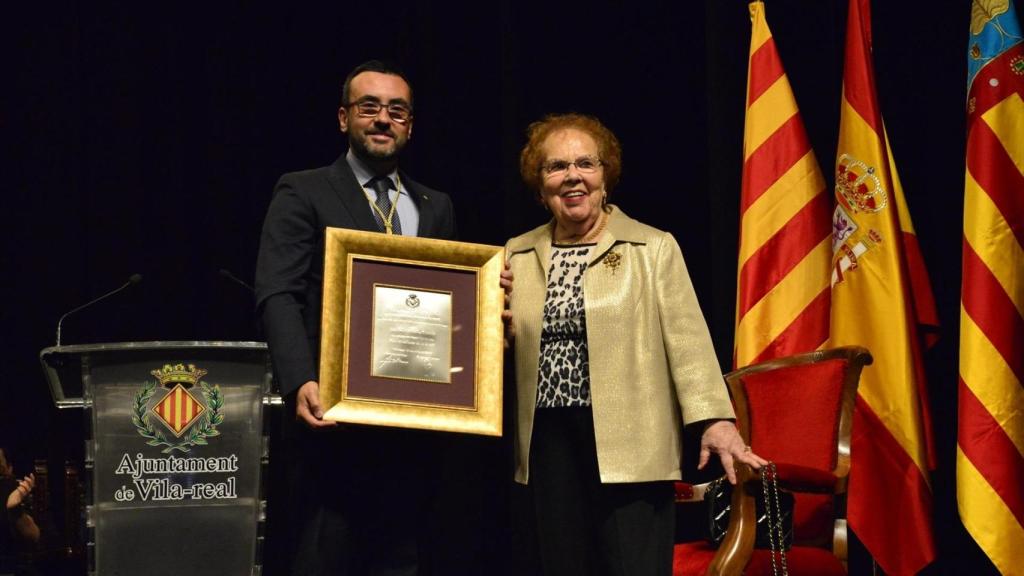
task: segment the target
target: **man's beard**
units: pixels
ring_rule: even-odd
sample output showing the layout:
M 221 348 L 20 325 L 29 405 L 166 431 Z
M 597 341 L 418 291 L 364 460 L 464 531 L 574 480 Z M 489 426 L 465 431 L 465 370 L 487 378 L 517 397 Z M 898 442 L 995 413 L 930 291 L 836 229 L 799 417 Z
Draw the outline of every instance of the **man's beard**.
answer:
M 364 133 L 359 137 L 352 137 L 350 134 L 349 145 L 357 156 L 365 160 L 374 161 L 391 161 L 396 160 L 404 145 L 398 141 L 394 134 L 387 133 L 394 138 L 393 143 L 389 150 L 377 148 L 371 148 L 367 145 L 370 135 L 383 133 L 381 132 Z

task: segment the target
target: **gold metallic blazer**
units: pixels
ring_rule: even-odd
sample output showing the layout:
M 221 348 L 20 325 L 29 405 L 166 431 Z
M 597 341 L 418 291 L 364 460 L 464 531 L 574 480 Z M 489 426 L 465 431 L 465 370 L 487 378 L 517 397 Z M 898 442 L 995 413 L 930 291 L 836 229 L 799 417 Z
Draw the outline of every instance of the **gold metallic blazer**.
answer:
M 672 235 L 635 221 L 613 206 L 606 228 L 584 274 L 584 296 L 592 405 L 600 475 L 603 483 L 638 482 L 681 479 L 681 426 L 706 419 L 735 418 L 712 343 L 678 244 Z M 516 481 L 527 483 L 529 454 L 536 403 L 542 317 L 550 259 L 553 221 L 507 242 L 506 249 L 515 279 L 510 301 L 515 331 L 515 360 L 517 391 Z

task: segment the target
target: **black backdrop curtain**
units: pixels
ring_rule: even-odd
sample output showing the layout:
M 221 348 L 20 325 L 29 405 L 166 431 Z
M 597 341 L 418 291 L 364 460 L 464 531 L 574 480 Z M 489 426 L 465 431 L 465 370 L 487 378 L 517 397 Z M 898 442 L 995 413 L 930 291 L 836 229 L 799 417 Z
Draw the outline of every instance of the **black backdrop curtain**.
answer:
M 374 57 L 401 62 L 414 83 L 416 132 L 404 165 L 418 180 L 453 194 L 462 240 L 497 244 L 544 221 L 544 215 L 517 177 L 517 162 L 526 124 L 549 112 L 576 111 L 598 116 L 620 137 L 624 150 L 623 179 L 611 198 L 635 218 L 675 233 L 685 253 L 724 368 L 731 365 L 741 150 L 749 18 L 743 0 L 682 3 L 665 1 L 567 3 L 504 0 L 464 7 L 438 2 L 258 7 L 236 2 L 185 6 L 101 8 L 86 3 L 5 9 L 0 125 L 3 164 L 2 327 L 0 442 L 34 457 L 71 453 L 80 421 L 63 414 L 55 419 L 35 356 L 52 342 L 59 315 L 141 273 L 145 281 L 124 294 L 71 317 L 65 324 L 64 343 L 140 340 L 260 340 L 252 315 L 251 293 L 217 273 L 221 268 L 251 282 L 260 227 L 276 179 L 281 173 L 330 163 L 345 148 L 335 120 L 342 78 L 354 65 Z M 944 337 L 927 357 L 940 466 L 933 479 L 939 558 L 930 573 L 992 570 L 958 523 L 955 505 L 956 364 L 964 158 L 965 58 L 970 1 L 874 2 L 875 59 L 883 115 L 934 286 Z M 766 12 L 820 162 L 828 175 L 835 154 L 846 7 L 845 1 L 769 0 Z

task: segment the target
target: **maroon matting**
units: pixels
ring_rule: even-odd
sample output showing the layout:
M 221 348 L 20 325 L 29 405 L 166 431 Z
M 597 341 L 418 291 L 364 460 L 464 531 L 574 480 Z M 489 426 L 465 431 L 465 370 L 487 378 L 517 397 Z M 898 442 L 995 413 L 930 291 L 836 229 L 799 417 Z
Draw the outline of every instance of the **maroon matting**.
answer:
M 348 334 L 348 385 L 344 400 L 354 399 L 434 405 L 472 409 L 476 408 L 475 380 L 477 287 L 477 275 L 475 271 L 360 259 L 356 256 L 351 263 L 351 283 L 350 320 Z M 463 369 L 451 374 L 451 383 L 443 383 L 372 376 L 370 371 L 371 357 L 373 291 L 375 283 L 421 290 L 451 292 L 452 304 L 451 366 Z

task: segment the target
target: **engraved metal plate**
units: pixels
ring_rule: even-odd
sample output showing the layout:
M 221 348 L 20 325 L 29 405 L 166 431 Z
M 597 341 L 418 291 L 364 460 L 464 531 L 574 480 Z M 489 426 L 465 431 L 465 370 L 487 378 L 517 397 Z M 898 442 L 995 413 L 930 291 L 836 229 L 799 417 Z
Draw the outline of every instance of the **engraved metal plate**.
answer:
M 451 383 L 451 356 L 452 326 L 451 319 L 452 297 L 450 292 L 427 291 L 412 288 L 374 284 L 373 301 L 373 332 L 371 374 L 377 377 L 383 377 L 445 383 Z

